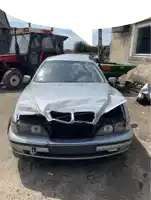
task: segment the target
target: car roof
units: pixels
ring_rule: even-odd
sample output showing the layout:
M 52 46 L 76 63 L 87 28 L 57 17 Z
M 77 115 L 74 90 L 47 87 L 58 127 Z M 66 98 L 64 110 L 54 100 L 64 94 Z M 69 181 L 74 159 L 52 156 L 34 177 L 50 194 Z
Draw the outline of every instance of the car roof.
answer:
M 48 61 L 56 60 L 65 61 L 80 61 L 83 62 L 81 61 L 86 62 L 93 62 L 90 58 L 90 56 L 86 54 L 61 54 L 63 55 L 58 55 L 49 57 L 45 60 Z

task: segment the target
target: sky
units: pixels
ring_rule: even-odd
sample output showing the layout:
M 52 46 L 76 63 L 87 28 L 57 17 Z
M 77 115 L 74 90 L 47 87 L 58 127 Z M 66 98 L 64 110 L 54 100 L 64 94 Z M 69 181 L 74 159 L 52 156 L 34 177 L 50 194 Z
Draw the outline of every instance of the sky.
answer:
M 64 49 L 72 49 L 74 48 L 74 44 L 79 41 L 83 41 L 83 39 L 81 38 L 70 29 L 68 29 L 54 28 L 54 32 L 55 34 L 68 36 L 68 38 L 64 43 Z M 19 28 L 26 27 L 28 26 L 27 22 L 20 20 L 9 15 L 7 15 L 9 22 L 12 27 L 17 27 Z M 110 44 L 111 38 L 111 29 L 109 28 L 107 29 L 103 29 L 102 37 L 102 41 L 104 45 L 106 45 Z M 92 30 L 92 41 L 94 46 L 96 46 L 98 42 L 98 33 L 97 29 L 93 29 L 95 30 Z M 32 24 L 32 27 L 39 28 L 45 28 L 47 29 L 51 27 L 49 27 L 38 25 Z
M 111 28 L 105 28 L 107 29 L 103 29 L 102 34 L 102 41 L 104 45 L 109 45 L 111 41 Z M 95 28 L 92 32 L 93 45 L 95 45 L 95 47 L 98 43 L 98 32 Z

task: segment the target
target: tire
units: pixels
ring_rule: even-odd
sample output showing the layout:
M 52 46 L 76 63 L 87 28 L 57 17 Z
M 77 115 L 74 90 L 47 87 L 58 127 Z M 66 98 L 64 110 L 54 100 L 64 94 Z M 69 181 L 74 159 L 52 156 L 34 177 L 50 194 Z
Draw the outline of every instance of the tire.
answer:
M 12 70 L 9 70 L 4 74 L 3 79 L 3 85 L 8 89 L 18 89 L 22 84 L 23 80 L 23 76 L 21 72 L 19 70 L 15 69 L 10 69 Z

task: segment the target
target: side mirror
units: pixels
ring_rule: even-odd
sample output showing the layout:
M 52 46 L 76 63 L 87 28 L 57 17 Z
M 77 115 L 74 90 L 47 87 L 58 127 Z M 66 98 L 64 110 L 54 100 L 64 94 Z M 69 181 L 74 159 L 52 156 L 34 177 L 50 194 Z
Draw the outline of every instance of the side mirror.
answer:
M 117 78 L 115 77 L 110 77 L 108 80 L 108 82 L 114 85 L 116 84 L 117 80 Z
M 30 82 L 31 78 L 31 76 L 25 75 L 24 74 L 23 83 L 28 84 Z
M 94 60 L 98 65 L 99 63 L 99 59 L 98 58 L 94 58 Z

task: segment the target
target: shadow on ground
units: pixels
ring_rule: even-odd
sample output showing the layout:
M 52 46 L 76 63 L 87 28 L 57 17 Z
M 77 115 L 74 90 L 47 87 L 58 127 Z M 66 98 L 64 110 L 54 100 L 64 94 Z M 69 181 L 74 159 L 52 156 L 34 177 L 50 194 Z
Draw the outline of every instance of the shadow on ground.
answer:
M 5 88 L 5 87 L 0 84 L 0 94 L 5 94 L 18 93 L 22 92 L 26 86 L 27 85 L 24 85 L 18 89 L 9 90 Z
M 115 88 L 117 89 L 126 97 L 135 97 L 136 98 L 139 92 L 139 89 L 135 88 L 131 88 L 123 87 L 118 86 L 118 87 Z
M 77 162 L 71 162 L 67 161 L 57 162 L 53 163 L 49 161 L 39 160 L 26 160 L 20 159 L 18 162 L 18 168 L 20 176 L 22 183 L 25 187 L 30 189 L 41 193 L 46 197 L 50 197 L 55 199 L 76 200 L 95 200 L 136 200 L 141 199 L 149 200 L 150 195 L 149 192 L 150 186 L 149 188 L 150 179 L 149 181 L 150 158 L 148 154 L 139 141 L 135 137 L 134 140 L 133 145 L 127 153 L 112 157 L 93 161 Z

